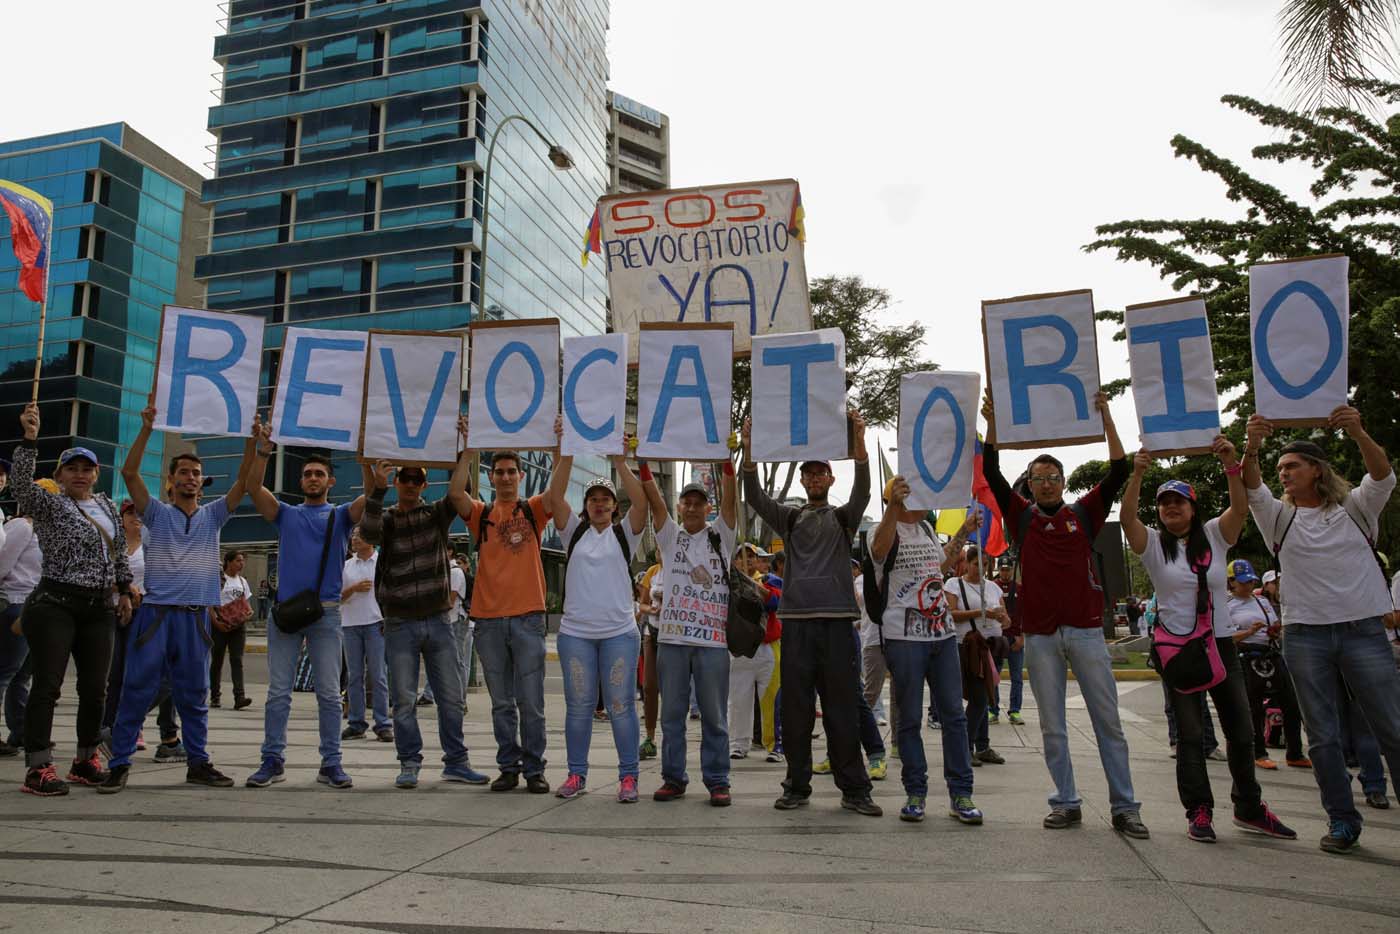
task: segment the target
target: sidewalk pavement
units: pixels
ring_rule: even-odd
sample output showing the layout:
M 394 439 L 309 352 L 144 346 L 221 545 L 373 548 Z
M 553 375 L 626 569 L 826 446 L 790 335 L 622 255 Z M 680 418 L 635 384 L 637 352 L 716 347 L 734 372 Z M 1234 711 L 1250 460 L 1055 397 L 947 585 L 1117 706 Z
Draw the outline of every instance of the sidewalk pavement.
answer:
M 817 776 L 811 806 L 787 813 L 772 809 L 784 768 L 752 756 L 732 764 L 733 808 L 711 808 L 699 782 L 697 724 L 688 721 L 691 795 L 666 805 L 649 800 L 660 780 L 657 759 L 642 762 L 642 803 L 616 804 L 616 761 L 608 723 L 594 723 L 589 793 L 571 802 L 519 790 L 503 794 L 438 780 L 435 708 L 417 708 L 427 745 L 422 785 L 415 791 L 396 790 L 394 748 L 371 740 L 344 743 L 344 764 L 357 785 L 345 792 L 318 785 L 314 697 L 294 694 L 286 782 L 260 791 L 241 786 L 258 761 L 266 683 L 262 658 L 247 659 L 253 708 L 212 710 L 210 745 L 216 763 L 240 782 L 233 790 L 185 785 L 183 765 L 157 765 L 141 753 L 125 793 L 106 797 L 78 787 L 66 798 L 38 799 L 17 792 L 22 770 L 16 759 L 0 759 L 0 902 L 6 927 L 31 931 L 282 932 L 289 934 L 383 931 L 441 934 L 518 931 L 789 932 L 796 934 L 941 932 L 1115 932 L 1395 931 L 1400 925 L 1400 811 L 1367 811 L 1361 851 L 1347 857 L 1328 856 L 1317 849 L 1325 824 L 1311 772 L 1287 768 L 1259 775 L 1271 806 L 1301 834 L 1295 843 L 1262 839 L 1230 828 L 1226 764 L 1210 761 L 1220 843 L 1208 847 L 1187 840 L 1157 686 L 1129 682 L 1118 685 L 1137 794 L 1153 839 L 1130 841 L 1110 829 L 1106 790 L 1083 700 L 1070 688 L 1070 743 L 1084 800 L 1084 825 L 1064 832 L 1041 829 L 1050 784 L 1040 755 L 1037 712 L 1027 691 L 1026 726 L 992 725 L 991 739 L 1008 763 L 977 768 L 975 799 L 987 815 L 984 827 L 962 826 L 942 813 L 940 734 L 924 732 L 935 787 L 924 824 L 902 823 L 898 759 L 874 792 L 886 815 L 875 820 L 842 810 L 831 780 Z M 565 777 L 559 666 L 547 668 L 548 779 L 556 785 Z M 466 728 L 474 765 L 488 771 L 494 750 L 486 698 L 472 694 Z M 70 675 L 53 729 L 60 763 L 72 754 L 75 707 Z

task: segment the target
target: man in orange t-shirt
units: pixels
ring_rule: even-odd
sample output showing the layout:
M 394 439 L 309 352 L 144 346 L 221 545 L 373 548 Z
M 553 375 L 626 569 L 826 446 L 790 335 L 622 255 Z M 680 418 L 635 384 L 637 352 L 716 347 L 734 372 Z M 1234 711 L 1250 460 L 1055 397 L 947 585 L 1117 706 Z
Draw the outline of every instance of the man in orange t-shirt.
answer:
M 473 499 L 464 487 L 448 493 L 477 544 L 478 566 L 472 598 L 472 618 L 476 621 L 475 639 L 491 701 L 493 730 L 498 745 L 497 762 L 501 774 L 490 785 L 492 791 L 507 791 L 517 787 L 523 774 L 529 792 L 543 794 L 551 789 L 544 777 L 546 736 L 544 719 L 545 621 L 545 586 L 540 549 L 542 532 L 551 515 L 539 494 L 523 501 L 518 495 L 522 474 L 517 453 L 497 450 L 490 458 L 494 498 L 489 504 Z M 467 419 L 461 418 L 458 427 L 465 439 Z

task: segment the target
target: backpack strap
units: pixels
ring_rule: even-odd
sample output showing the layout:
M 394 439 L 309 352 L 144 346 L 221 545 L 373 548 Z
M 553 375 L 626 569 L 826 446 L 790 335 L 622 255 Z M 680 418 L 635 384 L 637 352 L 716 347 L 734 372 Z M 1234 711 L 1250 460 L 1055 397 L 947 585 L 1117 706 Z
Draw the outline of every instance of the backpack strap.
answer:
M 1288 507 L 1291 511 L 1287 522 L 1283 529 L 1282 534 L 1278 534 L 1278 522 L 1282 515 L 1282 511 L 1276 515 L 1274 526 L 1274 539 L 1271 547 L 1274 559 L 1275 569 L 1281 573 L 1281 550 L 1288 533 L 1297 517 L 1297 507 Z
M 887 607 L 890 582 L 890 575 L 894 566 L 900 542 L 899 536 L 896 529 L 892 544 L 886 556 L 881 565 L 881 576 L 879 582 L 879 590 L 884 606 Z M 881 627 L 881 639 L 883 645 L 883 613 L 881 613 L 880 618 L 875 620 L 877 626 Z
M 723 579 L 727 582 L 729 577 L 729 567 L 727 563 L 721 539 L 717 531 L 711 525 L 707 529 L 707 538 L 712 548 L 718 557 L 721 565 Z
M 1376 542 L 1367 529 L 1364 515 L 1359 515 L 1353 510 L 1354 504 L 1349 494 L 1343 501 L 1342 505 L 1344 511 L 1362 534 L 1372 552 L 1382 576 L 1382 580 L 1388 585 L 1386 577 L 1386 569 L 1379 551 L 1376 546 Z
M 571 559 L 574 549 L 588 530 L 589 524 L 585 521 L 581 519 L 578 524 L 568 543 L 566 551 L 566 562 Z
M 629 568 L 629 573 L 632 558 L 630 546 L 628 542 L 626 533 L 620 521 L 612 525 L 613 531 L 617 539 L 624 558 L 625 565 Z

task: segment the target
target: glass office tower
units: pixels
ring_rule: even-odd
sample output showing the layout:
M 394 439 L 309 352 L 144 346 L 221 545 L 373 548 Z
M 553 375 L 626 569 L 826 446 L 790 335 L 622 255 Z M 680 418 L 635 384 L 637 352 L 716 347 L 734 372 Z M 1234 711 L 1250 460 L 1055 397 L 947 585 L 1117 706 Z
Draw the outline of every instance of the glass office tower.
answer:
M 0 177 L 27 186 L 53 201 L 55 210 L 50 259 L 50 280 L 40 392 L 40 471 L 47 473 L 63 449 L 77 444 L 91 448 L 101 462 L 99 489 L 120 498 L 126 492 L 117 471 L 136 433 L 152 382 L 162 307 L 168 303 L 199 306 L 203 301 L 202 287 L 194 279 L 193 264 L 207 226 L 207 212 L 198 201 L 201 176 L 124 124 L 118 123 L 0 144 Z M 30 395 L 38 338 L 39 307 L 15 287 L 18 270 L 6 222 L 0 227 L 0 450 L 7 459 L 21 435 L 17 417 Z M 149 488 L 157 491 L 164 446 L 158 433 L 149 446 L 143 468 Z
M 604 331 L 606 287 L 601 265 L 580 266 L 581 240 L 596 200 L 606 189 L 606 0 L 388 0 L 233 0 L 214 54 L 222 69 L 221 101 L 209 111 L 209 128 L 217 139 L 213 178 L 203 184 L 203 199 L 212 212 L 208 251 L 195 263 L 212 309 L 261 314 L 268 320 L 263 369 L 264 405 L 269 401 L 285 324 L 331 328 L 454 329 L 480 318 L 559 317 L 562 337 Z M 574 168 L 561 172 L 548 161 L 543 142 L 518 121 L 507 126 L 496 147 L 491 190 L 488 281 L 480 281 L 486 149 L 501 119 L 523 114 L 573 157 Z M 199 439 L 207 470 L 227 475 L 242 451 L 237 439 Z M 275 469 L 275 487 L 296 496 L 300 466 L 296 453 L 282 453 Z M 224 533 L 230 541 L 266 541 L 271 530 L 258 520 L 239 518 Z M 349 454 L 337 457 L 338 496 L 360 489 L 360 470 Z M 547 479 L 547 458 L 527 454 L 527 491 L 539 492 Z M 445 491 L 445 475 L 434 471 L 433 499 Z

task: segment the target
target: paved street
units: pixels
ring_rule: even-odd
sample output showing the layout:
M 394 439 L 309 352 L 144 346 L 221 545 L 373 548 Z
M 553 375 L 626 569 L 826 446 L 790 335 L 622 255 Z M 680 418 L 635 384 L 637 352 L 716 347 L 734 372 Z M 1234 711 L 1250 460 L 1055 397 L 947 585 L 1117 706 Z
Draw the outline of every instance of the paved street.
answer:
M 591 793 L 574 801 L 437 782 L 434 729 L 422 787 L 396 791 L 393 747 L 372 741 L 346 744 L 345 763 L 357 786 L 338 792 L 314 783 L 317 761 L 313 695 L 295 694 L 286 783 L 255 792 L 241 782 L 256 766 L 262 733 L 263 659 L 249 655 L 254 708 L 212 710 L 211 745 L 216 764 L 239 779 L 232 791 L 185 786 L 183 766 L 156 766 L 142 753 L 125 794 L 102 797 L 85 788 L 57 800 L 20 795 L 21 766 L 13 759 L 0 761 L 0 930 L 258 932 L 403 931 L 407 932 L 590 931 L 994 932 L 1393 931 L 1400 927 L 1400 810 L 1369 811 L 1360 854 L 1327 857 L 1316 848 L 1324 827 L 1311 773 L 1288 769 L 1263 775 L 1267 799 L 1301 837 L 1290 844 L 1240 834 L 1217 816 L 1221 843 L 1207 847 L 1186 840 L 1156 682 L 1119 684 L 1133 755 L 1133 776 L 1153 839 L 1129 842 L 1110 830 L 1105 789 L 1085 711 L 1071 699 L 1076 764 L 1085 802 L 1085 826 L 1061 833 L 1040 829 L 1048 785 L 1033 705 L 1025 727 L 992 726 L 992 742 L 1009 761 L 977 770 L 976 800 L 988 815 L 984 827 L 963 827 L 933 809 L 923 825 L 904 824 L 894 816 L 903 799 L 896 772 L 875 787 L 887 816 L 874 820 L 840 810 L 835 789 L 819 776 L 811 808 L 791 813 L 772 809 L 782 768 L 752 758 L 735 764 L 733 808 L 712 809 L 701 795 L 660 806 L 648 798 L 659 781 L 657 761 L 643 762 L 643 802 L 630 808 L 615 803 L 615 760 L 606 723 L 595 727 Z M 486 772 L 493 758 L 486 696 L 473 693 L 467 731 L 474 765 Z M 562 695 L 555 668 L 549 686 L 550 782 L 564 778 Z M 61 760 L 71 755 L 74 707 L 70 679 L 54 730 Z M 1211 762 L 1215 793 L 1226 801 L 1229 782 L 1224 763 Z M 695 743 L 691 745 L 692 787 L 700 789 Z M 937 764 L 939 733 L 926 738 Z

